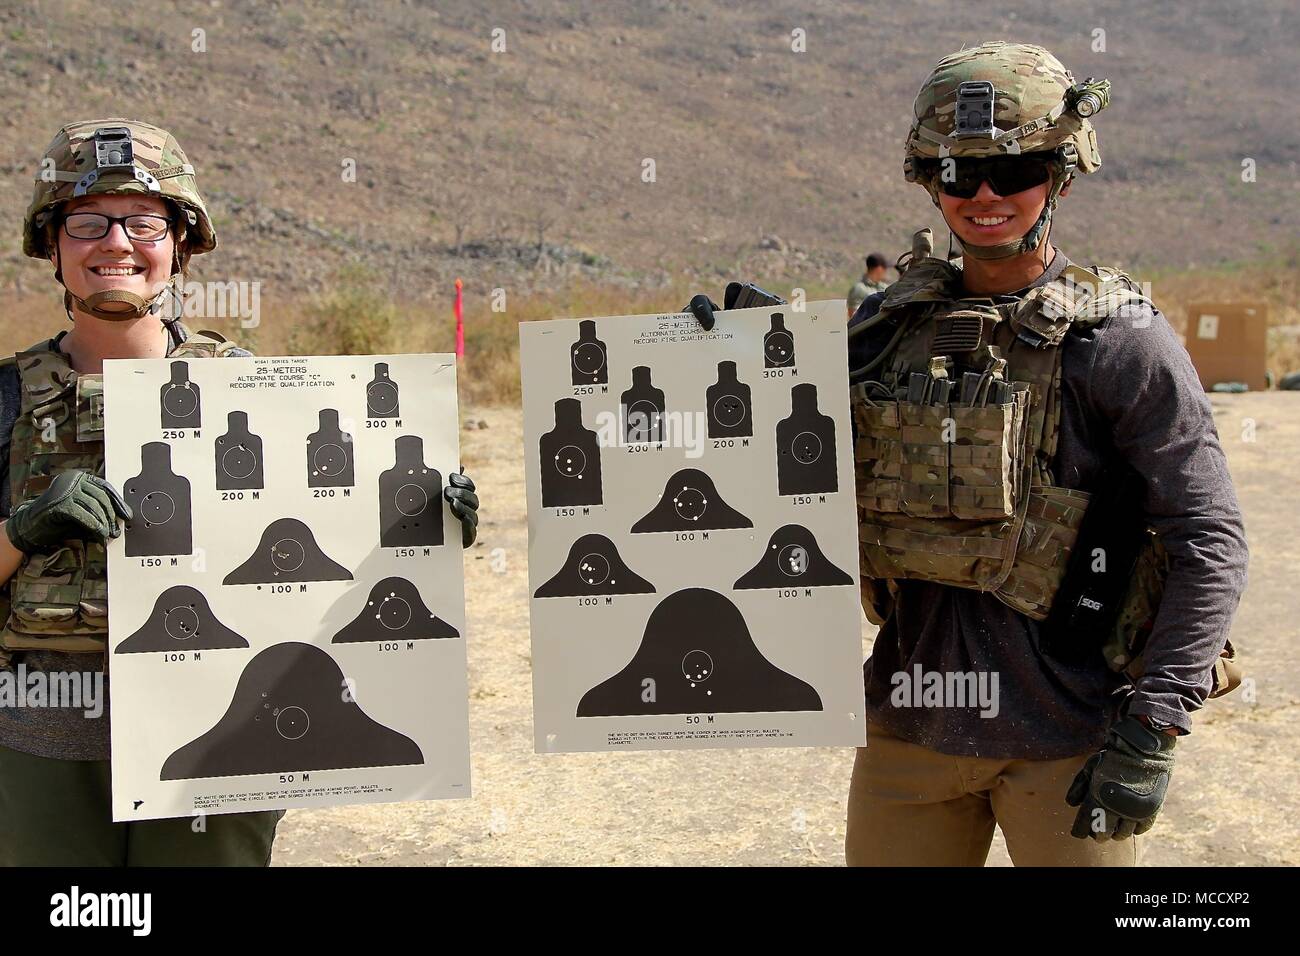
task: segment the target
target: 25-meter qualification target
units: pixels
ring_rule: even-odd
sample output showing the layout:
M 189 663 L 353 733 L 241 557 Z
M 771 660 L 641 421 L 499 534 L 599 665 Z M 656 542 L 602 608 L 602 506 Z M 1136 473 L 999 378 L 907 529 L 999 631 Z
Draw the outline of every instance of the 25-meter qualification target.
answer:
M 858 556 L 843 302 L 721 312 L 708 333 L 689 315 L 620 316 L 521 323 L 535 744 L 538 752 L 862 744 L 865 738 L 860 670 L 863 652 L 857 580 Z
M 443 493 L 443 476 L 461 468 L 453 355 L 229 357 L 107 361 L 103 377 L 106 477 L 121 489 L 133 512 L 122 537 L 108 542 L 110 658 L 113 672 L 112 813 L 116 821 L 469 796 L 469 746 L 461 531 Z

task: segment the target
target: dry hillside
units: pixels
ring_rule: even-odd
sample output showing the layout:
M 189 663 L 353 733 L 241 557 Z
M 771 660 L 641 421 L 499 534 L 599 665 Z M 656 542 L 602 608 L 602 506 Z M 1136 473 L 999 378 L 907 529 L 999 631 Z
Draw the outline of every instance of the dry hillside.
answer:
M 46 269 L 21 257 L 17 234 L 39 153 L 61 122 L 113 114 L 145 117 L 175 130 L 199 168 L 223 241 L 218 253 L 195 262 L 199 277 L 257 279 L 272 302 L 329 284 L 349 262 L 383 278 L 397 301 L 444 298 L 451 275 L 467 275 L 473 295 L 499 284 L 520 291 L 561 286 L 575 275 L 647 286 L 740 269 L 776 284 L 838 287 L 869 247 L 898 253 L 912 229 L 936 220 L 923 192 L 901 182 L 900 149 L 916 87 L 941 53 L 987 38 L 1017 38 L 1049 44 L 1078 74 L 1110 77 L 1115 103 L 1099 120 L 1106 167 L 1069 196 L 1058 239 L 1071 255 L 1176 271 L 1226 261 L 1295 262 L 1297 116 L 1289 79 L 1298 72 L 1296 9 L 1282 0 L 971 4 L 924 1 L 892 5 L 816 0 L 801 3 L 640 0 L 576 3 L 528 0 L 292 4 L 243 0 L 150 4 L 24 0 L 0 7 L 0 129 L 0 221 L 12 226 L 0 257 L 0 281 L 22 296 L 47 288 Z M 1244 157 L 1257 163 L 1257 182 L 1240 179 Z M 806 32 L 806 52 L 791 51 L 794 30 Z M 504 31 L 505 52 L 492 52 L 493 30 Z M 343 164 L 356 161 L 356 182 L 343 182 Z M 641 179 L 646 159 L 655 160 L 655 182 Z M 1105 52 L 1094 52 L 1096 30 L 1105 30 Z

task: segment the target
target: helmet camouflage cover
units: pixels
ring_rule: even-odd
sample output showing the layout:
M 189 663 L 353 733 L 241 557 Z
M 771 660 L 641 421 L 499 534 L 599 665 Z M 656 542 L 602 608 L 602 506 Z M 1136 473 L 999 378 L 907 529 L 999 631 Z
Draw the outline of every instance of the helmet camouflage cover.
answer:
M 1075 148 L 1079 172 L 1090 173 L 1101 165 L 1094 130 L 1087 117 L 1102 109 L 1109 101 L 1109 82 L 1090 80 L 1077 85 L 1071 72 L 1050 52 L 1039 46 L 995 41 L 956 52 L 940 60 L 919 91 L 914 106 L 914 119 L 906 144 L 907 158 L 941 158 L 949 155 L 974 157 L 1052 151 L 1068 143 Z M 959 91 L 981 83 L 992 85 L 992 121 L 984 131 L 958 130 Z
M 905 146 L 904 168 L 906 180 L 924 185 L 938 206 L 937 166 L 948 157 L 973 158 L 1032 153 L 1051 156 L 1053 172 L 1050 190 L 1042 216 L 1021 241 L 988 247 L 962 247 L 967 254 L 994 259 L 1035 248 L 1041 241 L 1060 193 L 1076 173 L 1089 174 L 1101 166 L 1094 128 L 1088 118 L 1110 104 L 1110 81 L 1088 78 L 1080 84 L 1054 55 L 1041 46 L 993 41 L 953 53 L 940 60 L 922 86 L 914 103 L 914 117 Z
M 49 258 L 45 228 L 50 213 L 67 200 L 83 195 L 125 194 L 134 193 L 154 195 L 170 200 L 179 207 L 188 224 L 186 255 L 205 253 L 215 248 L 217 239 L 205 205 L 197 189 L 194 170 L 175 138 L 167 131 L 147 123 L 120 118 L 77 122 L 61 128 L 46 150 L 36 175 L 34 194 L 24 220 L 23 250 L 28 257 Z

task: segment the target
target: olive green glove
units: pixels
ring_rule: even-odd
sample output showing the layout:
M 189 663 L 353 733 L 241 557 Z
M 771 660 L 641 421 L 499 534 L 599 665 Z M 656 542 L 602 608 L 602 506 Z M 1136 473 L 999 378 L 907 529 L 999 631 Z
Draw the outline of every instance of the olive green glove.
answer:
M 6 533 L 15 547 L 26 554 L 52 550 L 71 538 L 99 542 L 121 535 L 124 522 L 132 517 L 132 511 L 118 491 L 105 480 L 85 471 L 71 470 L 58 475 L 41 495 L 21 503 L 6 521 Z
M 1104 748 L 1090 758 L 1071 785 L 1066 797 L 1067 805 L 1080 807 L 1071 832 L 1075 838 L 1124 839 L 1151 829 L 1165 798 L 1172 769 L 1176 737 L 1154 731 L 1132 716 L 1121 719 L 1109 730 Z
M 476 539 L 477 533 L 479 499 L 475 493 L 475 485 L 471 479 L 463 473 L 463 467 L 459 474 L 453 473 L 448 476 L 448 485 L 444 490 L 444 497 L 448 502 L 453 513 L 462 524 L 463 549 L 470 547 Z

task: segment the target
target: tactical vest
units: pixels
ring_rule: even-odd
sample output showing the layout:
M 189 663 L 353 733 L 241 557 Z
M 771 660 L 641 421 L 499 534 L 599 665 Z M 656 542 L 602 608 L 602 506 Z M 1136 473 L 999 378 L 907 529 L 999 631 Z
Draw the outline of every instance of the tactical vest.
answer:
M 1090 495 L 1055 485 L 1052 470 L 1060 424 L 1062 342 L 1071 326 L 1096 325 L 1122 303 L 1144 300 L 1122 273 L 1068 266 L 1057 279 L 1033 290 L 1016 302 L 999 304 L 988 298 L 962 298 L 960 272 L 945 260 L 931 257 L 915 260 L 881 303 L 883 318 L 902 317 L 895 339 L 873 378 L 852 388 L 856 434 L 855 461 L 864 603 L 873 619 L 888 616 L 889 592 L 883 581 L 915 579 L 990 592 L 1007 605 L 1036 620 L 1045 620 L 1060 583 Z
M 21 407 L 13 429 L 10 450 L 10 508 L 40 495 L 60 472 L 77 469 L 104 476 L 104 401 L 102 375 L 78 375 L 51 339 L 15 355 L 21 386 Z M 0 637 L 2 650 L 44 649 L 68 652 L 103 653 L 107 644 L 107 558 L 104 544 L 72 539 L 53 551 L 28 555 L 8 583 L 7 600 L 0 595 L 0 613 L 6 618 Z M 168 358 L 207 358 L 224 356 L 237 346 L 215 332 L 198 332 L 168 354 Z

